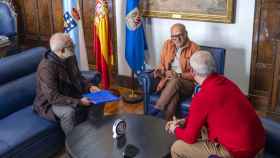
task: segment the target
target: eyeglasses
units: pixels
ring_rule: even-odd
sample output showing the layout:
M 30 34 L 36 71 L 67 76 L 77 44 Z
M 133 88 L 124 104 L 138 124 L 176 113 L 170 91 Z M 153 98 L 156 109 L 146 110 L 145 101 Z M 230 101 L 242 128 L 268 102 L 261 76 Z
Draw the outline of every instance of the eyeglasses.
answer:
M 182 38 L 184 34 L 182 33 L 178 33 L 180 34 L 171 35 L 171 39 L 173 39 Z

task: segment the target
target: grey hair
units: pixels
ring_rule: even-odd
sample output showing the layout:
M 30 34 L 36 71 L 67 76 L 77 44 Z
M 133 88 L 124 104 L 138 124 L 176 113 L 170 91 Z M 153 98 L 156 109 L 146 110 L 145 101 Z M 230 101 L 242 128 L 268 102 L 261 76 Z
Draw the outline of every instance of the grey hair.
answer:
M 51 36 L 50 41 L 50 47 L 51 51 L 55 52 L 60 50 L 66 47 L 67 45 L 67 41 L 69 41 L 70 37 L 68 34 L 59 32 L 60 33 L 56 33 Z
M 196 75 L 203 77 L 204 77 L 212 73 L 216 72 L 216 64 L 214 59 L 210 52 L 202 50 L 199 50 L 192 55 L 190 59 L 190 65 Z
M 182 29 L 180 30 L 185 32 L 183 33 L 188 36 L 188 32 L 184 24 L 179 23 L 175 23 L 177 24 L 172 25 L 170 29 L 171 33 L 172 31 L 175 27 Z

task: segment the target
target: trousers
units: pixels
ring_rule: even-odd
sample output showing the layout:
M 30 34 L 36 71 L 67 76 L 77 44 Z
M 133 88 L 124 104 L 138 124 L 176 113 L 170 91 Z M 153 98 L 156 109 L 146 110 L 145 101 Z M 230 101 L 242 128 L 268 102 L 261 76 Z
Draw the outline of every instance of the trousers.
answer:
M 104 106 L 102 105 L 97 106 L 91 105 L 93 106 L 85 107 L 79 106 L 75 107 L 63 105 L 52 105 L 52 109 L 54 113 L 59 120 L 60 125 L 66 136 L 72 131 L 75 126 L 84 121 L 88 118 L 94 119 L 102 117 L 104 113 Z
M 167 120 L 171 120 L 172 118 L 172 116 L 174 116 L 178 107 L 179 102 L 181 98 L 184 98 L 192 96 L 194 86 L 193 82 L 185 79 L 179 78 L 175 78 L 170 80 L 166 83 L 166 85 L 161 92 L 160 97 L 156 103 L 155 108 L 162 110 L 165 114 L 165 119 Z
M 178 140 L 172 145 L 171 150 L 171 154 L 172 158 L 207 158 L 211 155 L 216 155 L 223 158 L 233 158 L 230 154 L 221 144 L 210 142 L 208 139 L 207 129 L 204 126 L 201 130 L 201 136 L 196 143 L 192 144 L 189 144 L 181 140 Z

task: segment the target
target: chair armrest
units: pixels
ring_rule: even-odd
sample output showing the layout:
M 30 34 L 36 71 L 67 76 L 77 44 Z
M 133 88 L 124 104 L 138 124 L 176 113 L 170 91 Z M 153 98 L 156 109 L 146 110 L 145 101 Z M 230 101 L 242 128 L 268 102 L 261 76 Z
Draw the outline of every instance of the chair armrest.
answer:
M 155 83 L 155 79 L 153 78 L 153 74 L 152 72 L 154 71 L 150 70 L 146 70 L 142 72 L 141 72 L 138 76 L 137 78 L 140 86 L 142 87 L 144 94 L 144 114 L 147 114 L 148 112 L 148 108 L 150 101 L 150 96 L 153 92 L 153 88 Z
M 96 71 L 88 70 L 90 71 L 81 71 L 82 75 L 82 76 L 91 81 L 91 83 L 95 84 L 93 85 L 97 85 L 99 84 L 101 80 L 101 76 L 100 72 Z
M 146 70 L 142 72 L 138 75 L 138 77 L 137 78 L 140 86 L 142 87 L 145 95 L 148 94 L 148 95 L 152 93 L 153 91 L 153 87 L 155 83 L 155 79 L 153 78 L 153 74 L 152 72 L 154 71 L 150 70 Z

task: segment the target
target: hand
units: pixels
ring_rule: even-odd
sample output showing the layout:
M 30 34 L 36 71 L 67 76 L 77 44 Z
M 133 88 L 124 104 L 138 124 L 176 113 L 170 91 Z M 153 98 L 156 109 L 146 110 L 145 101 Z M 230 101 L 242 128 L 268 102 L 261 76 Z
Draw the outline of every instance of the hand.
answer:
M 91 94 L 92 93 L 97 91 L 101 91 L 100 90 L 97 86 L 91 86 L 90 89 Z
M 177 78 L 177 73 L 176 72 L 172 70 L 168 70 L 168 72 L 167 70 L 165 74 L 168 79 Z
M 174 134 L 175 133 L 175 129 L 178 127 L 180 127 L 174 122 L 173 121 L 170 125 L 168 132 L 170 134 Z
M 91 103 L 89 99 L 85 97 L 84 97 L 80 99 L 80 102 L 82 106 L 87 106 L 91 105 Z
M 156 68 L 153 73 L 154 78 L 160 77 L 161 79 L 164 75 L 163 76 L 164 72 L 164 71 L 158 68 Z
M 174 122 L 172 121 L 168 121 L 165 126 L 165 131 L 169 132 L 168 131 L 169 129 L 171 124 Z
M 177 119 L 176 125 L 180 126 L 178 127 L 183 127 L 185 124 L 185 119 L 179 119 L 178 121 Z
M 173 116 L 173 120 L 172 121 L 168 121 L 165 126 L 165 130 L 170 134 L 174 134 L 175 128 L 179 126 L 179 123 L 183 120 L 185 119 L 183 119 L 177 120 L 175 116 Z

